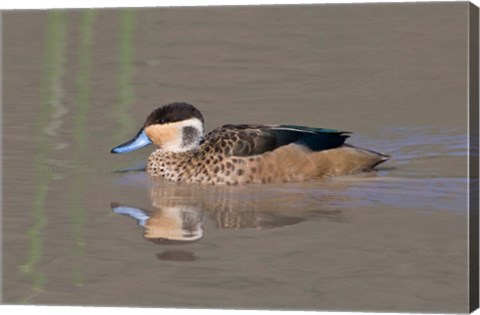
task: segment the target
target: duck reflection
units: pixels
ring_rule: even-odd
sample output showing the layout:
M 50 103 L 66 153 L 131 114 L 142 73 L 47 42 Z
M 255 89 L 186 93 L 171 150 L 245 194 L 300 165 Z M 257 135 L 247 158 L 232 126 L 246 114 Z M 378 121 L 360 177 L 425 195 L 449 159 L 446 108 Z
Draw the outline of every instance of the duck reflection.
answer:
M 340 222 L 344 220 L 342 211 L 327 206 L 333 200 L 343 199 L 343 196 L 326 194 L 322 196 L 312 195 L 312 191 L 299 187 L 272 186 L 268 189 L 251 186 L 223 186 L 187 185 L 179 183 L 173 183 L 157 177 L 149 177 L 148 191 L 153 210 L 146 210 L 134 206 L 112 202 L 111 207 L 114 213 L 128 216 L 136 220 L 139 225 L 144 228 L 144 236 L 147 240 L 160 244 L 185 244 L 200 240 L 204 235 L 204 216 L 208 217 L 215 226 L 222 229 L 270 229 L 294 225 L 311 218 L 323 218 L 327 220 Z M 172 259 L 177 256 L 185 260 L 195 260 L 189 255 L 175 253 L 158 254 L 163 259 Z M 318 209 L 321 204 L 327 205 L 324 209 Z

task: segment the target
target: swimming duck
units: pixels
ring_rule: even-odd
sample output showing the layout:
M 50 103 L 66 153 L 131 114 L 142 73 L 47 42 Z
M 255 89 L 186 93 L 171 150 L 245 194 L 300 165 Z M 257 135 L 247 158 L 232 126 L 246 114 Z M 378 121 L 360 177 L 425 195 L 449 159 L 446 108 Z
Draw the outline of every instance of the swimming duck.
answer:
M 143 126 L 133 139 L 112 149 L 110 153 L 126 153 L 143 147 L 153 143 L 160 147 L 149 155 L 146 170 L 151 176 L 162 176 L 171 181 L 193 183 L 201 183 L 230 185 L 258 183 L 295 182 L 311 180 L 332 176 L 343 175 L 372 170 L 375 166 L 388 160 L 388 155 L 357 147 L 344 143 L 351 132 L 291 125 L 223 125 L 204 136 L 205 120 L 200 111 L 189 103 L 172 103 L 155 109 L 147 118 Z

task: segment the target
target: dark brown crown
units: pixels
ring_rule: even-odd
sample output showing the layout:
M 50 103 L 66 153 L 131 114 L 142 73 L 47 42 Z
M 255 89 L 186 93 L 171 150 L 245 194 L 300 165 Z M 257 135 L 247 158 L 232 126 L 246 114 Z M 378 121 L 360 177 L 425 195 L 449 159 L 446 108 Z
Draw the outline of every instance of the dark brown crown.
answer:
M 177 102 L 162 106 L 154 110 L 146 119 L 144 127 L 156 124 L 163 124 L 182 121 L 193 118 L 198 118 L 204 125 L 204 119 L 200 111 L 192 105 L 187 103 L 181 102 Z

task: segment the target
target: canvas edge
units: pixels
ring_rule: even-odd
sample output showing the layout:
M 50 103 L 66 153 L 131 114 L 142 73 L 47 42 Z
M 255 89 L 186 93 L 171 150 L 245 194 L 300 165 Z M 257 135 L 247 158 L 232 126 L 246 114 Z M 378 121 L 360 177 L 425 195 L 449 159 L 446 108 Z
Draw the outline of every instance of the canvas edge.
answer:
M 469 171 L 469 312 L 475 311 L 479 306 L 479 202 L 479 148 L 478 144 L 479 138 L 479 8 L 470 2 L 468 9 L 468 45 L 468 75 L 469 123 L 469 153 L 468 157 Z

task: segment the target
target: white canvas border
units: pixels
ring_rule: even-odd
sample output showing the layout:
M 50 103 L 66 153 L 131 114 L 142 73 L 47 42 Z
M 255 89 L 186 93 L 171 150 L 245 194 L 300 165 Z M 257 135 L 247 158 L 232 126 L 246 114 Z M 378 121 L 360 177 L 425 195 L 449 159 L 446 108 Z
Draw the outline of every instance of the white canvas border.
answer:
M 328 3 L 368 3 L 403 2 L 450 2 L 454 1 L 461 2 L 466 2 L 463 0 L 443 0 L 427 1 L 405 0 L 178 0 L 174 1 L 168 0 L 81 0 L 72 0 L 67 2 L 62 0 L 50 0 L 42 2 L 33 0 L 4 0 L 0 2 L 0 9 L 38 9 L 61 8 L 95 8 L 118 7 L 149 7 L 182 6 L 201 6 L 224 5 L 263 5 L 286 4 L 305 4 Z M 480 0 L 472 0 L 471 2 L 479 6 Z

